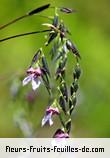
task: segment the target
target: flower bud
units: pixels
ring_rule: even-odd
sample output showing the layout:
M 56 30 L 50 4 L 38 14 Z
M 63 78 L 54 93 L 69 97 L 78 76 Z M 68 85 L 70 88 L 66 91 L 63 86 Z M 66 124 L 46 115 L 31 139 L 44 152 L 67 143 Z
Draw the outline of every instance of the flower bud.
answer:
M 50 4 L 45 4 L 47 5 L 44 5 L 29 12 L 28 15 L 33 15 L 38 13 L 48 8 L 49 8 Z
M 69 13 L 73 13 L 75 11 L 72 9 L 63 7 L 59 9 L 61 10 L 60 11 L 68 14 Z
M 66 41 L 66 45 L 69 51 L 70 49 L 76 57 L 77 55 L 77 57 L 81 58 L 79 52 L 72 42 L 69 40 Z

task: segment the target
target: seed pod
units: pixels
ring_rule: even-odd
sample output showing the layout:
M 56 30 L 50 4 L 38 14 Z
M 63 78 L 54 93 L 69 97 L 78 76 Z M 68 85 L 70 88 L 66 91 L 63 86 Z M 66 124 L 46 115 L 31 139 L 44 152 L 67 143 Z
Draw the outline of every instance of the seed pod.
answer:
M 71 128 L 71 119 L 69 119 L 66 123 L 65 127 L 66 127 L 67 132 L 69 135 Z
M 41 54 L 41 49 L 39 49 L 34 56 L 31 63 L 30 67 L 37 62 Z
M 75 68 L 74 73 L 73 71 L 73 75 L 74 79 L 79 79 L 79 78 L 81 74 L 81 70 L 79 66 L 77 65 Z
M 74 108 L 75 107 L 71 108 L 69 112 L 70 114 L 71 115 L 74 109 Z
M 45 45 L 48 46 L 57 36 L 58 32 L 53 32 L 55 33 L 51 33 L 48 41 Z
M 73 93 L 76 93 L 78 89 L 78 84 L 75 82 L 74 82 L 71 84 L 70 91 L 72 97 Z
M 71 109 L 73 105 L 72 103 L 72 99 L 70 97 L 69 100 L 69 109 Z
M 65 36 L 66 30 L 65 32 L 64 24 L 62 22 L 59 27 L 60 33 L 60 37 L 62 42 L 63 40 L 63 39 Z
M 54 16 L 53 22 L 53 26 L 57 27 L 58 25 L 58 16 Z
M 60 83 L 64 80 L 65 76 L 65 68 L 61 70 L 57 73 L 56 74 L 56 80 L 60 79 Z
M 73 13 L 74 11 L 75 10 L 68 8 L 62 7 L 61 6 L 60 11 L 68 14 L 69 13 Z
M 68 58 L 64 58 L 64 60 L 60 61 L 59 65 L 56 71 L 56 75 L 57 75 L 56 79 L 58 79 L 60 77 L 62 81 L 62 78 L 66 77 L 65 76 L 65 67 L 67 59 Z
M 50 4 L 45 4 L 47 5 L 44 5 L 29 12 L 28 15 L 30 15 L 30 16 L 38 13 L 48 8 L 49 8 Z
M 66 101 L 67 103 L 68 99 L 68 92 L 67 87 L 65 82 L 63 82 L 60 86 L 60 90 L 62 94 Z
M 60 95 L 59 100 L 59 104 L 62 109 L 66 115 L 66 110 L 65 101 L 62 95 L 61 97 Z
M 64 23 L 60 23 L 59 27 L 60 33 L 60 37 L 62 42 L 63 40 L 63 39 L 66 35 L 66 33 L 70 34 L 69 30 L 65 27 Z
M 74 109 L 72 98 L 69 98 L 69 111 L 70 115 L 71 115 Z
M 75 94 L 72 98 L 72 103 L 74 107 L 75 107 L 77 100 Z
M 72 42 L 69 40 L 66 41 L 66 45 L 69 51 L 70 49 L 76 57 L 77 55 L 77 57 L 81 58 L 79 52 Z
M 59 29 L 60 31 L 66 33 L 71 34 L 67 27 L 66 28 L 63 22 L 61 24 L 60 22 Z
M 49 76 L 50 76 L 50 72 L 48 66 L 45 56 L 42 56 L 42 63 L 43 67 Z

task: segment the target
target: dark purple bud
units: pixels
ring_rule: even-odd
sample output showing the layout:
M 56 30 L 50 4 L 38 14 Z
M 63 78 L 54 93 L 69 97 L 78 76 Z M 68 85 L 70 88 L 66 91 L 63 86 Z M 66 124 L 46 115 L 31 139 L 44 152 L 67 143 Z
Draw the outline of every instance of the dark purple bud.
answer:
M 41 49 L 39 49 L 35 54 L 32 60 L 30 67 L 37 62 L 41 54 Z
M 58 129 L 53 136 L 53 138 L 69 138 L 69 136 L 67 132 L 66 134 L 63 130 L 59 129 Z
M 58 16 L 54 16 L 53 23 L 52 25 L 56 27 L 58 26 Z
M 67 57 L 65 57 L 59 64 L 59 68 L 62 69 L 65 67 L 67 61 Z
M 66 28 L 63 22 L 61 24 L 60 22 L 59 29 L 60 31 L 66 33 L 71 34 L 67 27 Z
M 61 60 L 59 63 L 56 73 L 57 75 L 63 73 L 61 72 L 65 69 L 66 61 L 67 63 L 67 58 L 64 58 L 64 60 Z
M 64 36 L 65 38 L 66 33 L 70 34 L 69 30 L 64 26 L 64 23 L 60 23 L 59 27 L 60 33 L 60 37 L 62 42 L 63 40 Z
M 72 97 L 73 93 L 76 93 L 78 89 L 78 83 L 74 82 L 73 82 L 70 88 L 71 95 Z
M 66 115 L 66 110 L 65 101 L 62 95 L 61 97 L 60 95 L 59 100 L 59 104 L 62 109 Z
M 60 11 L 66 13 L 71 13 L 75 12 L 75 10 L 68 8 L 62 7 L 61 6 Z
M 74 73 L 73 71 L 73 75 L 74 79 L 79 79 L 79 78 L 81 74 L 81 70 L 78 64 L 75 68 Z
M 68 134 L 70 133 L 71 127 L 71 119 L 69 119 L 65 126 Z
M 46 44 L 47 47 L 57 36 L 58 34 L 58 32 L 53 32 L 55 33 L 51 33 L 48 41 Z
M 48 8 L 49 8 L 50 4 L 45 4 L 47 5 L 44 5 L 33 10 L 28 13 L 29 16 L 30 14 L 30 16 L 38 13 Z
M 56 80 L 59 79 L 60 79 L 60 83 L 61 82 L 64 80 L 65 76 L 65 68 L 61 70 L 56 69 L 58 70 L 56 74 Z
M 70 50 L 71 50 L 75 56 L 79 57 L 80 58 L 81 58 L 79 52 L 73 43 L 69 40 L 66 41 L 66 45 L 69 51 Z
M 75 108 L 71 108 L 69 111 L 70 115 L 71 115 L 74 109 Z
M 49 69 L 46 58 L 44 57 L 46 56 L 42 56 L 42 61 L 43 69 L 45 69 L 45 70 L 50 77 L 50 73 Z
M 72 103 L 75 108 L 75 106 L 77 101 L 76 96 L 73 96 L 72 99 Z

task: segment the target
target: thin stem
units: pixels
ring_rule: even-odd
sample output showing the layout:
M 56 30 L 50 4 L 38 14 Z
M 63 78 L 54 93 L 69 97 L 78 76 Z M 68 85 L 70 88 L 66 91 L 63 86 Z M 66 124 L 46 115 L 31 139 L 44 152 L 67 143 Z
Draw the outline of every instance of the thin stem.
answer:
M 41 33 L 45 32 L 49 32 L 51 30 L 41 30 L 41 31 L 27 32 L 28 33 L 19 34 L 5 38 L 0 40 L 0 42 L 5 42 L 3 41 L 9 40 L 15 38 L 21 37 L 29 35 Z
M 3 29 L 8 26 L 20 20 L 25 18 L 26 17 L 34 15 L 39 13 L 40 12 L 41 12 L 46 9 L 50 7 L 50 4 L 45 4 L 47 5 L 44 5 L 33 10 L 29 12 L 24 15 L 17 18 L 2 26 L 0 26 L 0 30 Z
M 29 16 L 30 15 L 26 14 L 20 17 L 17 17 L 17 18 L 11 21 L 4 25 L 0 26 L 0 30 L 1 30 L 12 24 L 16 22 Z
M 0 25 L 0 30 L 1 30 L 7 27 L 12 24 L 16 23 L 16 22 L 21 20 L 31 15 L 26 14 L 25 15 L 18 17 L 15 19 L 9 22 L 8 23 L 1 26 Z M 39 15 L 39 17 L 46 18 L 47 18 L 51 20 L 52 20 L 52 18 L 47 16 Z

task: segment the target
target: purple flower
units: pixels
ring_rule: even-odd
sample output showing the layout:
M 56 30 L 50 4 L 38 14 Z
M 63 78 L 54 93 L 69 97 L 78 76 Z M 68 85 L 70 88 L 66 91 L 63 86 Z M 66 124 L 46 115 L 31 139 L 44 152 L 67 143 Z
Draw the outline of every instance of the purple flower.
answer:
M 54 138 L 69 138 L 69 134 L 64 132 L 63 130 L 59 129 L 55 132 L 55 133 L 53 137 Z
M 31 69 L 30 67 L 27 71 L 28 76 L 23 80 L 23 86 L 27 85 L 30 81 L 32 84 L 32 89 L 35 90 L 40 86 L 41 82 L 42 71 L 41 70 L 39 67 L 35 69 L 31 67 Z
M 44 126 L 47 122 L 50 126 L 53 125 L 52 115 L 53 116 L 55 114 L 59 115 L 59 113 L 60 113 L 58 108 L 56 107 L 57 108 L 49 107 L 48 109 L 47 107 L 46 114 L 42 120 L 42 126 Z

